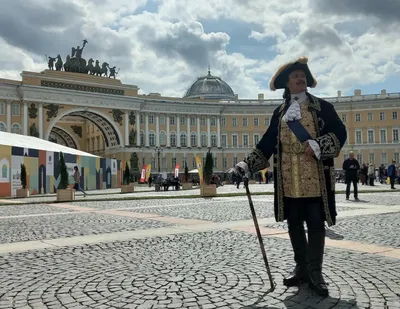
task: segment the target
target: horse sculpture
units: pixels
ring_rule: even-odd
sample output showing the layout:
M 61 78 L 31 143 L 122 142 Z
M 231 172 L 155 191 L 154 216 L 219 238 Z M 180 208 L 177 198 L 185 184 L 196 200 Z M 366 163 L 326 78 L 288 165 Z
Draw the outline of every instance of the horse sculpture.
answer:
M 63 62 L 60 55 L 58 54 L 56 58 L 57 60 L 57 62 L 55 64 L 56 71 L 61 71 L 63 67 Z

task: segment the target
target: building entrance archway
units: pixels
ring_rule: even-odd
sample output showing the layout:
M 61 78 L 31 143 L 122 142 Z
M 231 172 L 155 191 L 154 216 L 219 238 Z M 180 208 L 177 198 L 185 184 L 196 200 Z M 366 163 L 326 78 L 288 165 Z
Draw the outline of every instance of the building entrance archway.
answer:
M 62 112 L 55 118 L 51 122 L 46 132 L 45 139 L 48 140 L 50 136 L 57 124 L 63 117 L 68 116 L 75 116 L 85 120 L 89 121 L 99 128 L 104 137 L 105 148 L 115 148 L 120 147 L 123 140 L 122 135 L 118 127 L 113 124 L 113 120 L 108 116 L 103 114 L 96 110 L 88 108 L 75 108 Z
M 57 126 L 54 126 L 50 133 L 49 140 L 65 146 L 79 150 L 80 150 L 79 144 L 75 139 L 74 137 L 70 135 L 67 131 Z

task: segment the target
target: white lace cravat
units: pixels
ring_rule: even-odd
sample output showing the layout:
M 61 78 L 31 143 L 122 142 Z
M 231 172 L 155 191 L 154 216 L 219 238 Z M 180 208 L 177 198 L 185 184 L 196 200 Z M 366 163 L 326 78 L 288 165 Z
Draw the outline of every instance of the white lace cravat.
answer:
M 301 115 L 300 104 L 306 101 L 307 97 L 304 91 L 303 93 L 295 94 L 293 95 L 291 101 L 290 100 L 290 105 L 282 119 L 286 122 L 295 120 L 299 120 L 301 119 Z M 318 144 L 315 140 L 309 140 L 307 141 L 314 152 L 315 156 L 319 159 L 320 159 L 321 153 L 320 148 Z

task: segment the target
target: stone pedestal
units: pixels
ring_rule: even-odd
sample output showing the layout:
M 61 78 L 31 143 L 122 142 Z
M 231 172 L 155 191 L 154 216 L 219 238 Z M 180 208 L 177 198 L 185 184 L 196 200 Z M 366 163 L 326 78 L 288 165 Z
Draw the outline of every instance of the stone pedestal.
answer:
M 16 195 L 17 197 L 26 198 L 30 196 L 29 189 L 25 189 L 21 188 L 22 189 L 17 189 L 16 191 Z
M 215 197 L 217 195 L 216 191 L 216 186 L 217 185 L 213 184 L 208 185 L 204 184 L 200 186 L 200 195 L 203 197 Z
M 73 189 L 58 189 L 57 192 L 57 201 L 71 201 L 75 200 L 75 190 Z
M 122 195 L 124 193 L 133 193 L 134 191 L 134 185 L 132 182 L 131 184 L 125 185 L 121 185 L 121 191 Z

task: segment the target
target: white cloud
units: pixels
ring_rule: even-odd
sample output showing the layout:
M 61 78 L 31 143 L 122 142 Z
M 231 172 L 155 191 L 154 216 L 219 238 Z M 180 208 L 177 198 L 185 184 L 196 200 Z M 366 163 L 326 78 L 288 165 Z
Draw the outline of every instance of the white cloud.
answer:
M 279 97 L 281 92 L 270 92 L 268 87 L 270 76 L 283 64 L 305 54 L 310 58 L 310 66 L 319 83 L 318 87 L 311 91 L 316 94 L 336 95 L 337 90 L 352 91 L 354 84 L 368 85 L 383 81 L 393 74 L 399 74 L 400 39 L 394 31 L 393 25 L 396 21 L 391 10 L 383 9 L 374 12 L 372 0 L 354 19 L 344 8 L 347 0 L 340 0 L 340 6 L 334 7 L 321 0 L 247 0 L 210 0 L 204 3 L 184 0 L 157 0 L 152 2 L 159 4 L 158 13 L 144 13 L 133 15 L 146 5 L 147 0 L 77 0 L 67 1 L 45 0 L 39 1 L 27 0 L 23 2 L 13 3 L 0 13 L 0 43 L 3 47 L 0 53 L 0 77 L 19 79 L 21 70 L 39 71 L 46 69 L 45 54 L 52 55 L 61 54 L 64 59 L 73 46 L 80 44 L 85 37 L 89 42 L 84 51 L 84 58 L 98 59 L 121 68 L 119 76 L 123 82 L 139 85 L 142 93 L 157 92 L 167 96 L 181 96 L 195 78 L 206 74 L 207 66 L 211 65 L 212 73 L 222 77 L 241 98 L 256 98 L 258 93 L 263 92 L 268 97 Z M 242 43 L 233 38 L 236 33 L 224 32 L 218 29 L 204 30 L 202 20 L 214 20 L 217 26 L 220 19 L 248 23 L 252 29 L 242 39 L 248 41 L 244 44 L 261 44 L 273 41 L 273 45 L 265 45 L 265 54 L 252 57 L 241 54 L 234 47 Z M 382 31 L 384 23 L 387 27 Z M 37 9 L 32 9 L 35 3 Z

